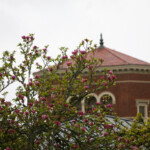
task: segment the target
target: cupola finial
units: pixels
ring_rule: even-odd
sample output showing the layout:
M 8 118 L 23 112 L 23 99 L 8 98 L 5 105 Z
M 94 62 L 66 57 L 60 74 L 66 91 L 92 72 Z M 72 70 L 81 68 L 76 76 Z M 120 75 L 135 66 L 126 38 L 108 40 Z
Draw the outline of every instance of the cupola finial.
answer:
M 104 44 L 102 34 L 100 34 L 100 47 L 103 47 Z

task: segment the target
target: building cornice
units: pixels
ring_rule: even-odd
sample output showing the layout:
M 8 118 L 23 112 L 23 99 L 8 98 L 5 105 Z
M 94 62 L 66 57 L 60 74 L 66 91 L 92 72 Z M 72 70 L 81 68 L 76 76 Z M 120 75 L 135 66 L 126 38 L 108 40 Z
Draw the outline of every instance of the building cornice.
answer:
M 96 67 L 96 75 L 102 74 L 102 72 L 106 69 L 112 70 L 114 74 L 131 74 L 135 73 L 140 74 L 150 74 L 150 65 L 139 65 L 127 64 L 129 65 L 125 65 L 111 66 L 100 66 Z M 57 72 L 58 75 L 63 75 L 65 72 L 67 68 L 60 68 Z M 89 70 L 88 69 L 84 69 L 86 70 L 83 70 L 83 74 L 84 76 L 88 75 Z M 42 71 L 38 71 L 40 72 L 35 72 L 34 75 L 37 75 L 42 76 Z

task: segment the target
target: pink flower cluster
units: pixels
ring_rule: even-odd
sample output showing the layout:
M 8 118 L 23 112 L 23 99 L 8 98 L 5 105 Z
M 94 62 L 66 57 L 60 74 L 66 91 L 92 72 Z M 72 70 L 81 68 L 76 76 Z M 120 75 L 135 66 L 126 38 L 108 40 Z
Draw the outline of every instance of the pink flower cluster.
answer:
M 78 51 L 77 49 L 73 51 L 72 54 L 75 55 L 79 52 Z
M 31 42 L 35 39 L 34 38 L 33 36 L 22 36 L 23 41 L 24 40 L 28 40 L 27 41 Z
M 62 124 L 58 121 L 55 121 L 55 123 L 58 127 L 59 126 Z

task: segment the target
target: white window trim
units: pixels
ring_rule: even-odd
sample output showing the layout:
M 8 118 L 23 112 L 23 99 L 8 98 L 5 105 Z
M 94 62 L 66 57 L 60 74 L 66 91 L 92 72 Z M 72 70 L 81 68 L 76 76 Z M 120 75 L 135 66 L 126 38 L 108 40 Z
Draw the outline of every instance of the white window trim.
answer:
M 83 98 L 82 102 L 81 100 L 81 104 L 82 112 L 86 113 L 85 112 L 85 98 Z M 96 100 L 96 102 L 100 102 L 98 101 L 98 97 L 97 94 L 93 93 L 86 95 L 89 96 L 93 96 Z
M 98 97 L 99 97 L 98 99 L 99 103 L 101 99 L 104 95 L 110 95 L 112 98 L 112 104 L 116 104 L 116 99 L 113 93 L 112 93 L 108 91 L 103 91 L 105 92 L 100 93 Z
M 85 99 L 84 97 L 81 101 L 81 111 L 85 113 Z M 89 96 L 93 96 L 96 100 L 96 102 L 100 102 L 99 101 L 97 94 L 93 93 L 86 95 Z M 66 102 L 69 103 L 72 97 L 71 95 L 67 100 Z
M 144 106 L 145 108 L 145 117 L 143 118 L 148 118 L 148 105 L 150 104 L 150 100 L 136 100 L 137 112 L 138 114 L 139 112 L 139 106 Z

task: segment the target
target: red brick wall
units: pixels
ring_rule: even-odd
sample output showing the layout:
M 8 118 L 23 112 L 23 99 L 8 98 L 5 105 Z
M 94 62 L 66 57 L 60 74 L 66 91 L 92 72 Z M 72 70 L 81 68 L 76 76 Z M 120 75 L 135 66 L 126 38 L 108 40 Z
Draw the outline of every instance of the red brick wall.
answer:
M 116 100 L 116 104 L 114 105 L 114 109 L 117 114 L 121 117 L 131 117 L 136 116 L 137 112 L 136 102 L 137 98 L 139 100 L 150 100 L 150 83 L 142 83 L 125 82 L 123 83 L 117 83 L 116 86 L 111 87 L 105 90 L 99 92 L 99 94 L 104 91 L 108 91 L 112 92 L 115 96 Z M 117 76 L 117 81 L 124 81 L 128 80 L 137 81 L 148 81 L 150 82 L 150 74 L 128 74 L 120 75 L 122 74 L 118 75 Z M 150 104 L 148 107 L 148 111 L 150 112 Z M 149 116 L 150 118 L 150 114 L 149 112 Z

